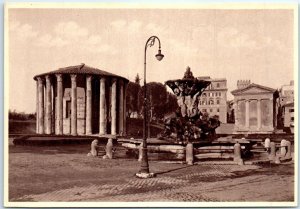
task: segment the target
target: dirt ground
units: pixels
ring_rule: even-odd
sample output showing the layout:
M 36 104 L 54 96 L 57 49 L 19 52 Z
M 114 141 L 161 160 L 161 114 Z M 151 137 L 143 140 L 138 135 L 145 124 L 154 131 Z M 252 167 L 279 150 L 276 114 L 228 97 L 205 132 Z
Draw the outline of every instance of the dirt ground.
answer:
M 191 201 L 195 202 L 220 201 L 270 201 L 274 202 L 287 201 L 294 201 L 294 161 L 278 165 L 273 164 L 255 165 L 232 165 L 214 164 L 209 162 L 191 166 L 168 161 L 161 161 L 157 155 L 150 155 L 150 170 L 156 174 L 156 178 L 146 179 L 139 179 L 134 176 L 139 171 L 140 163 L 133 157 L 127 156 L 123 147 L 117 147 L 114 160 L 105 160 L 100 157 L 86 157 L 89 150 L 89 145 L 57 146 L 42 147 L 14 146 L 9 146 L 9 201 L 16 201 L 125 201 Z

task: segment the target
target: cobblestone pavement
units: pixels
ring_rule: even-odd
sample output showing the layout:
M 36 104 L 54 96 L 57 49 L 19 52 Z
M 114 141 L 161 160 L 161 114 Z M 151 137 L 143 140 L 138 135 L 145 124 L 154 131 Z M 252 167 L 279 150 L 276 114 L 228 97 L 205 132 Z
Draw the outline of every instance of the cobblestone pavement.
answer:
M 241 175 L 241 172 L 251 173 L 261 168 L 256 165 L 246 165 L 242 166 L 234 165 L 210 165 L 210 169 L 195 172 L 191 173 L 173 176 L 166 176 L 163 174 L 157 174 L 156 178 L 144 179 L 140 179 L 133 177 L 125 180 L 125 183 L 117 184 L 112 183 L 108 184 L 92 184 L 87 186 L 64 189 L 40 194 L 28 195 L 12 200 L 13 201 L 135 201 L 225 201 L 274 201 L 274 198 L 277 197 L 276 201 L 281 201 L 292 200 L 293 196 L 292 188 L 293 186 L 293 176 L 288 176 L 283 180 L 281 175 L 274 175 L 270 178 L 269 174 Z M 285 187 L 287 191 L 283 191 Z

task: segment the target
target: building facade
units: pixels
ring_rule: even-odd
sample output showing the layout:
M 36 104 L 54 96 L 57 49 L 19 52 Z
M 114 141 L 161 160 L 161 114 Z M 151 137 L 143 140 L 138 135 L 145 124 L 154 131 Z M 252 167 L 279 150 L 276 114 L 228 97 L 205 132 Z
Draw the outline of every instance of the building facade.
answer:
M 238 89 L 231 92 L 234 96 L 235 123 L 234 133 L 270 133 L 274 132 L 277 125 L 277 106 L 276 101 L 279 95 L 277 90 L 267 87 L 252 83 L 250 85 L 250 81 L 239 81 L 238 84 Z M 244 85 L 239 85 L 241 83 Z
M 67 67 L 35 76 L 34 79 L 37 83 L 36 102 L 37 122 L 36 133 L 41 134 L 72 135 L 91 135 L 95 134 L 102 135 L 106 134 L 119 135 L 126 134 L 126 97 L 125 93 L 128 80 L 117 75 L 81 64 L 81 65 Z
M 278 116 L 278 128 L 282 128 L 285 129 L 290 127 L 286 125 L 289 124 L 289 122 L 291 117 L 290 116 L 285 109 L 286 106 L 289 110 L 291 108 L 291 104 L 294 105 L 294 82 L 295 81 L 291 80 L 289 85 L 284 85 L 280 88 L 279 92 L 279 96 L 278 101 L 279 99 Z
M 294 122 L 295 121 L 294 118 L 294 102 L 290 103 L 287 103 L 282 106 L 283 117 L 283 121 L 284 127 L 283 126 L 284 131 L 289 132 L 293 132 Z
M 220 122 L 225 123 L 227 123 L 227 81 L 225 78 L 219 79 L 212 79 L 209 77 L 198 77 L 198 79 L 203 80 L 207 80 L 211 81 L 211 83 L 204 91 L 200 97 L 199 104 L 199 108 L 201 112 L 206 112 L 211 116 L 215 116 L 216 114 L 219 118 Z
M 289 103 L 293 103 L 294 101 L 294 81 L 292 80 L 289 85 L 284 85 L 280 88 L 279 93 L 279 98 L 280 106 L 282 106 Z

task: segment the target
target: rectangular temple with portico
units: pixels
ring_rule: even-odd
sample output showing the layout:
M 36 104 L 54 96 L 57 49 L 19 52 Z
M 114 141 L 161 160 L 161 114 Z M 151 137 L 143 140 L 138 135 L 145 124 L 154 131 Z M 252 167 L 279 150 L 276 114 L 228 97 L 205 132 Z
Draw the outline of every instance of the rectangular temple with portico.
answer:
M 277 99 L 279 95 L 277 90 L 271 88 L 256 84 L 252 83 L 248 80 L 244 81 L 238 81 L 238 89 L 231 92 L 234 96 L 235 122 L 234 133 L 271 133 L 275 131 L 277 124 Z

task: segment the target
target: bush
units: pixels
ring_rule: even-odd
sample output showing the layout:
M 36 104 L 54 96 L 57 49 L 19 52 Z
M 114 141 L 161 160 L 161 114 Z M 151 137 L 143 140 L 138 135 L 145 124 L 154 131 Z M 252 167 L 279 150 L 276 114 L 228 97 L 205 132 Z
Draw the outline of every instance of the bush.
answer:
M 36 118 L 36 113 L 32 113 L 16 112 L 14 109 L 13 111 L 9 110 L 9 120 L 20 120 L 24 121 L 29 120 L 35 120 Z

